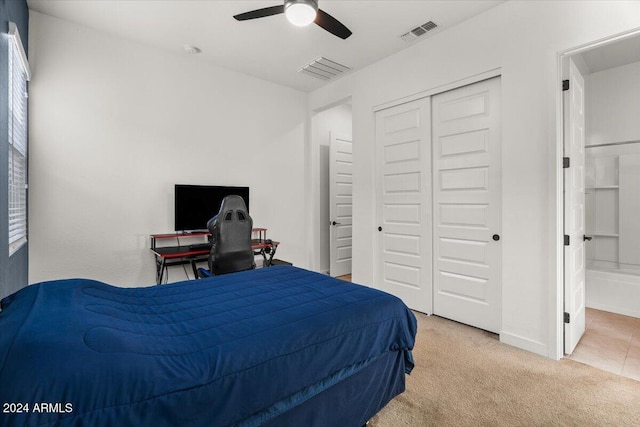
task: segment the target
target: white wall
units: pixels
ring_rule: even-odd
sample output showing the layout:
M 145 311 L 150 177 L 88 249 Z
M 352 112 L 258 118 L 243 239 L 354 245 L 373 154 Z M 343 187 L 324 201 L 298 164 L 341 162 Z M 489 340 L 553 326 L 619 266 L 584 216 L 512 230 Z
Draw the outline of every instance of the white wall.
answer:
M 301 266 L 308 265 L 304 238 L 304 151 L 307 94 L 206 64 L 195 57 L 157 50 L 31 11 L 30 60 L 34 75 L 30 87 L 30 179 L 29 200 L 30 282 L 70 277 L 89 277 L 122 286 L 148 285 L 154 282 L 154 261 L 149 248 L 149 234 L 173 231 L 173 185 L 177 183 L 250 186 L 251 212 L 255 226 L 269 227 L 269 236 L 282 242 L 277 257 Z M 181 280 L 186 277 L 181 269 L 173 268 L 169 280 Z
M 330 230 L 329 223 L 330 219 L 329 180 L 329 164 L 331 133 L 352 134 L 352 121 L 351 104 L 342 104 L 318 113 L 312 119 L 313 144 L 317 146 L 319 158 L 319 206 L 317 219 L 318 237 L 311 240 L 317 241 L 316 270 L 323 272 L 328 272 L 330 268 L 330 241 L 329 236 Z
M 375 136 L 373 107 L 497 68 L 502 70 L 502 121 L 503 225 L 502 230 L 503 300 L 501 341 L 556 359 L 562 352 L 559 339 L 561 307 L 558 303 L 558 277 L 561 225 L 557 221 L 558 184 L 560 153 L 557 148 L 557 109 L 560 98 L 559 53 L 596 40 L 640 27 L 640 2 L 509 1 L 455 27 L 440 32 L 386 59 L 311 93 L 308 109 L 314 111 L 348 97 L 352 97 L 354 152 L 354 220 L 353 277 L 356 282 L 374 285 L 375 202 L 373 177 Z
M 585 90 L 587 121 L 586 125 L 587 135 L 586 145 L 589 145 L 640 140 L 640 61 L 627 65 L 606 70 L 588 75 L 585 80 Z

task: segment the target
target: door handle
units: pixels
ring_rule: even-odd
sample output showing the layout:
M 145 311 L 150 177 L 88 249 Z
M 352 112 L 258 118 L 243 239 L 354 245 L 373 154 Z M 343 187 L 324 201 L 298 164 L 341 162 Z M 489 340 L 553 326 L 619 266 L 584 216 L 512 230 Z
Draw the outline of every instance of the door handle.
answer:
M 495 233 L 492 237 L 493 240 L 495 241 L 499 241 L 500 239 L 500 235 L 496 234 Z
M 331 225 L 335 226 L 336 225 L 340 225 L 342 224 L 335 221 L 333 221 L 332 220 Z
M 382 231 L 382 227 L 380 225 L 378 228 L 378 231 Z
M 583 235 L 583 241 L 590 241 L 592 240 L 592 236 Z

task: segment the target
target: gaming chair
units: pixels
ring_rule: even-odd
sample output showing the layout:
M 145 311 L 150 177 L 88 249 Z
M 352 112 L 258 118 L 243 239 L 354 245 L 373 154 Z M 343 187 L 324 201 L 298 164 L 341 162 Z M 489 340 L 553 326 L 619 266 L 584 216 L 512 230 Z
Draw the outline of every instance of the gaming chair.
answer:
M 211 235 L 212 246 L 208 261 L 209 267 L 208 271 L 202 268 L 198 269 L 198 277 L 206 277 L 247 270 L 255 268 L 254 254 L 251 245 L 251 238 L 253 222 L 247 211 L 244 200 L 238 195 L 225 196 L 222 202 L 219 213 L 208 221 L 207 227 Z

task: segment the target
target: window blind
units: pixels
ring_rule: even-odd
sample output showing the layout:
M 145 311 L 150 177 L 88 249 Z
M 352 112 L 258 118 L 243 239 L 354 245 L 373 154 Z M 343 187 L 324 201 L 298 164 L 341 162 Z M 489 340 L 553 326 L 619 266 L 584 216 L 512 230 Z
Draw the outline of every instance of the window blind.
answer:
M 10 24 L 11 43 L 9 43 L 9 94 L 8 117 L 8 139 L 9 143 L 8 156 L 9 165 L 8 172 L 8 220 L 9 256 L 17 251 L 27 240 L 27 119 L 28 104 L 27 81 L 29 77 L 29 69 L 16 26 Z

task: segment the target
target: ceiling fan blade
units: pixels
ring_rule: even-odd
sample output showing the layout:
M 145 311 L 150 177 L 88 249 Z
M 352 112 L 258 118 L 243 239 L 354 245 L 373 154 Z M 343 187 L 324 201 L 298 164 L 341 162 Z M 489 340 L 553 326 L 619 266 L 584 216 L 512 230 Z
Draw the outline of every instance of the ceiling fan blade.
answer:
M 336 36 L 342 39 L 345 39 L 352 35 L 352 32 L 344 25 L 339 21 L 327 13 L 318 8 L 316 17 L 314 22 L 319 26 Z
M 274 6 L 255 10 L 236 15 L 234 17 L 237 21 L 242 21 L 254 19 L 261 18 L 284 13 L 284 5 L 277 5 L 279 6 Z

